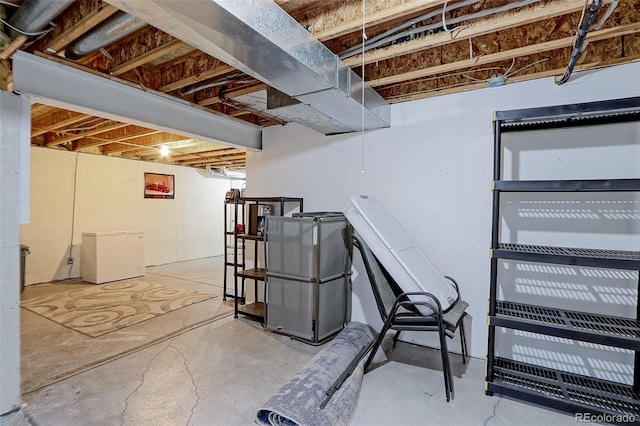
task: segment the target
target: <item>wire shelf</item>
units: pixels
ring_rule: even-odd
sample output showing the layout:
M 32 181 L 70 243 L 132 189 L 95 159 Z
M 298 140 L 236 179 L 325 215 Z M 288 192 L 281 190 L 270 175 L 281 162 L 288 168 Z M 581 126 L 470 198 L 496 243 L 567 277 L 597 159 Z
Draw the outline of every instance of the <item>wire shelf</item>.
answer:
M 498 248 L 493 250 L 493 256 L 497 258 L 539 262 L 596 267 L 635 270 L 640 270 L 640 251 L 630 251 L 603 249 L 595 249 L 549 246 L 508 243 L 498 243 Z
M 566 310 L 555 308 L 504 301 L 496 301 L 495 318 L 491 318 L 491 324 L 501 326 L 554 335 L 560 337 L 574 338 L 582 340 L 597 340 L 599 343 L 613 345 L 630 349 L 640 350 L 640 321 L 630 318 L 610 316 L 592 313 Z
M 497 358 L 493 369 L 494 379 L 493 386 L 489 383 L 488 390 L 508 396 L 511 390 L 537 397 L 536 401 L 546 400 L 548 406 L 563 409 L 569 408 L 567 403 L 571 405 L 573 412 L 592 410 L 612 414 L 631 414 L 635 416 L 640 416 L 640 400 L 631 387 L 627 385 L 575 374 L 501 358 Z

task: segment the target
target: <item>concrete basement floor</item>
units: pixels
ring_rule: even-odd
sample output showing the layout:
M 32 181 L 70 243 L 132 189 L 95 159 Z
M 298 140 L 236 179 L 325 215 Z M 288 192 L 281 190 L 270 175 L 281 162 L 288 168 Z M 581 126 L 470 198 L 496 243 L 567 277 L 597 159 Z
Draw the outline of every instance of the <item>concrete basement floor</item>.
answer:
M 117 332 L 79 342 L 72 331 L 29 312 L 22 319 L 22 346 L 38 355 L 23 354 L 23 392 L 20 411 L 0 417 L 0 425 L 213 425 L 253 425 L 257 409 L 315 355 L 321 348 L 266 331 L 256 322 L 245 319 L 233 319 L 230 302 L 223 302 L 220 298 L 198 303 L 193 313 L 183 312 L 170 323 L 184 321 L 185 315 L 196 318 L 192 326 L 178 327 L 167 335 L 167 318 L 148 320 Z M 576 424 L 573 416 L 502 398 L 485 396 L 483 388 L 484 360 L 474 359 L 464 366 L 459 355 L 450 354 L 454 373 L 455 399 L 447 404 L 445 399 L 438 351 L 400 342 L 389 359 L 365 375 L 356 409 L 351 424 L 355 426 L 434 425 L 564 425 Z M 147 268 L 145 279 L 196 290 L 222 293 L 222 257 Z M 80 360 L 46 384 L 44 365 L 65 365 L 74 357 Z M 215 309 L 222 314 L 213 319 L 198 321 L 202 307 L 208 311 Z M 103 359 L 107 346 L 112 346 L 110 359 Z M 71 351 L 59 349 L 71 341 Z M 44 373 L 24 374 L 35 369 Z M 111 337 L 105 342 L 96 342 L 103 337 Z M 25 377 L 29 377 L 30 385 L 25 387 Z M 144 344 L 131 345 L 137 339 Z

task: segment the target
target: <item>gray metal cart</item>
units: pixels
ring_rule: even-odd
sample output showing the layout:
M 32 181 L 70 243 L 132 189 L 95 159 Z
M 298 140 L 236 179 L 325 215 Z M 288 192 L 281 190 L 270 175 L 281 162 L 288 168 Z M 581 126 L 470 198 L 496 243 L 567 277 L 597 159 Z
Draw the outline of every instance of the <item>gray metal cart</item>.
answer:
M 266 310 L 265 327 L 313 344 L 322 343 L 342 329 L 351 319 L 350 259 L 345 243 L 345 236 L 349 226 L 343 213 L 316 212 L 296 214 L 292 217 L 267 216 L 266 229 Z

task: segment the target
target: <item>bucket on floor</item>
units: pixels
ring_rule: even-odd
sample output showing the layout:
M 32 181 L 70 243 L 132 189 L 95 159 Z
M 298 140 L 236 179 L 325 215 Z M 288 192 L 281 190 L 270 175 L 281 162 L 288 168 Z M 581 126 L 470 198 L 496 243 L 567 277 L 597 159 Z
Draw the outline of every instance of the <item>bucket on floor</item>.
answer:
M 30 252 L 29 247 L 25 245 L 20 245 L 21 263 L 20 276 L 21 294 L 24 290 L 25 286 L 25 278 L 26 260 L 26 256 L 31 253 Z

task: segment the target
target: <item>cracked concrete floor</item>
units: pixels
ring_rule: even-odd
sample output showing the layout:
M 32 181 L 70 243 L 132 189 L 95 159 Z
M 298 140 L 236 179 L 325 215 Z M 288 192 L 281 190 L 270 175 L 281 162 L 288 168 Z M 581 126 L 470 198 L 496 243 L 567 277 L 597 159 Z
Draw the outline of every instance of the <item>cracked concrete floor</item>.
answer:
M 253 424 L 257 409 L 311 358 L 320 348 L 265 331 L 254 321 L 226 317 L 174 336 L 23 395 L 21 411 L 0 418 L 2 426 L 29 425 L 249 425 Z M 365 375 L 357 407 L 351 424 L 355 426 L 432 425 L 562 425 L 576 424 L 572 416 L 528 405 L 521 402 L 483 395 L 484 360 L 473 359 L 465 366 L 456 354 L 450 356 L 454 371 L 455 399 L 447 404 L 445 400 L 438 351 L 399 342 L 389 361 L 380 364 Z M 169 277 L 175 271 L 189 277 L 189 262 L 161 267 Z

